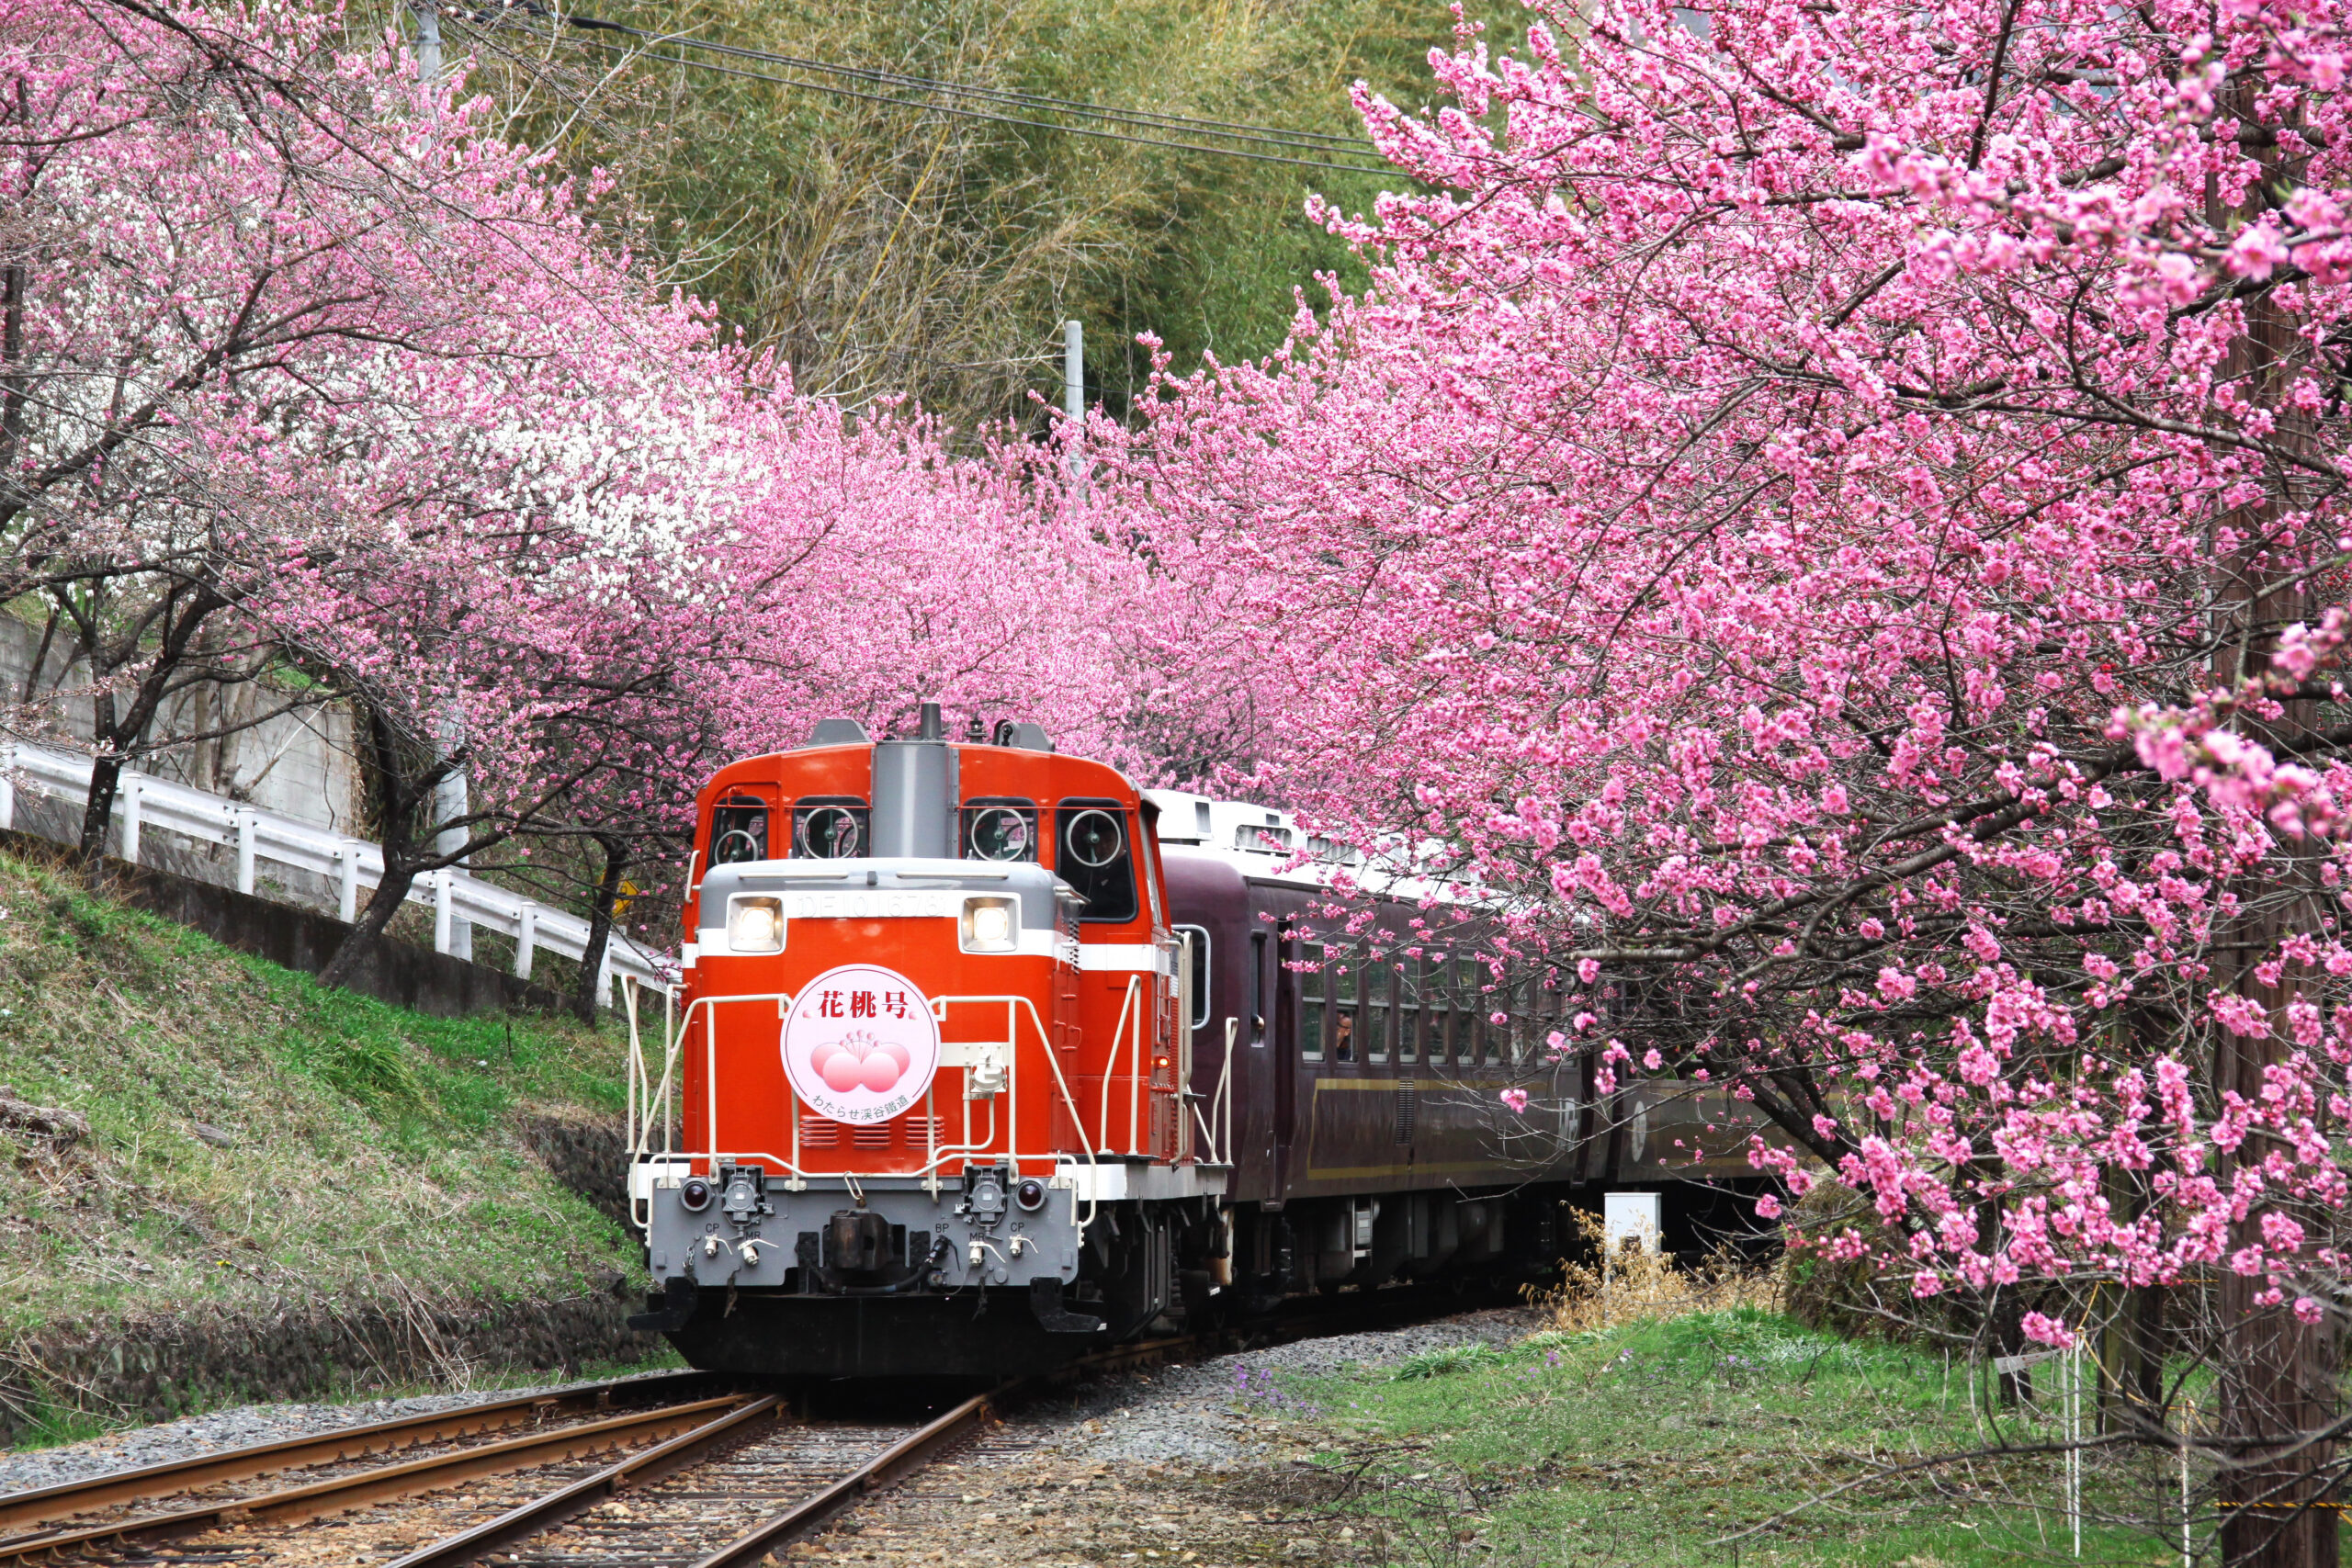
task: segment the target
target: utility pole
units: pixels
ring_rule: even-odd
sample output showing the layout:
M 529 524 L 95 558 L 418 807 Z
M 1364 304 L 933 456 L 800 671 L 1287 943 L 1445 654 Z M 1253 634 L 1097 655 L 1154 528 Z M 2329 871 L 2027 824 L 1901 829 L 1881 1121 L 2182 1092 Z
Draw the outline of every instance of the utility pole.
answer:
M 467 770 L 462 766 L 451 769 L 435 787 L 433 810 L 435 820 L 447 824 L 469 814 L 469 793 Z M 453 915 L 448 923 L 448 953 L 461 960 L 472 960 L 471 922 Z M 435 847 L 444 854 L 462 850 L 470 837 L 469 826 L 443 827 L 437 835 Z M 443 743 L 452 753 L 464 744 L 464 721 L 454 706 L 444 726 Z M 463 860 L 451 869 L 460 875 L 466 874 Z
M 418 79 L 422 85 L 437 85 L 442 73 L 441 40 L 437 11 L 438 0 L 412 0 L 411 9 L 417 25 L 416 51 L 418 61 Z
M 1065 386 L 1064 407 L 1071 446 L 1069 461 L 1072 479 L 1082 494 L 1089 467 L 1080 449 L 1086 410 L 1083 368 L 1083 331 L 1081 322 L 1074 319 L 1063 322 Z

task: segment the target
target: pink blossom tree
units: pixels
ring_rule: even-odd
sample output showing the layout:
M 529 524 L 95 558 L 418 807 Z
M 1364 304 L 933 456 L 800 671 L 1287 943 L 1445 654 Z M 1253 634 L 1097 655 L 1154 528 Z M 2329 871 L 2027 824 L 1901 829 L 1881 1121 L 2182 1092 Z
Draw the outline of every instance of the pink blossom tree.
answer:
M 1823 1172 L 1869 1201 L 1876 1223 L 1802 1239 L 2055 1344 L 2080 1334 L 2092 1285 L 2127 1292 L 2143 1332 L 2111 1414 L 2136 1437 L 2166 1441 L 2154 1330 L 2164 1304 L 2218 1277 L 2228 1456 L 2222 1545 L 2231 1562 L 2333 1562 L 2335 1393 L 2330 1342 L 2345 1310 L 2343 1124 L 2352 1053 L 2337 848 L 2305 830 L 2344 786 L 2343 693 L 2305 626 L 2345 543 L 2341 407 L 2347 275 L 2343 19 L 2327 10 L 2002 0 L 1955 7 L 1740 0 L 1702 10 L 1633 3 L 1536 7 L 1523 51 L 1491 56 L 1473 28 L 1432 62 L 1448 105 L 1427 118 L 1363 103 L 1386 152 L 1438 192 L 1329 220 L 1375 263 L 1371 292 L 1307 313 L 1276 360 L 1169 379 L 1123 469 L 1164 517 L 1158 551 L 1263 638 L 1266 776 L 1329 828 L 1437 840 L 1459 869 L 1531 897 L 1518 940 L 1542 947 L 1591 991 L 1561 1043 L 1593 1055 L 1604 1090 L 1645 1073 L 1703 1084 L 1772 1134 L 1754 1157 L 1801 1192 Z M 1609 987 L 1640 998 L 1610 1026 Z

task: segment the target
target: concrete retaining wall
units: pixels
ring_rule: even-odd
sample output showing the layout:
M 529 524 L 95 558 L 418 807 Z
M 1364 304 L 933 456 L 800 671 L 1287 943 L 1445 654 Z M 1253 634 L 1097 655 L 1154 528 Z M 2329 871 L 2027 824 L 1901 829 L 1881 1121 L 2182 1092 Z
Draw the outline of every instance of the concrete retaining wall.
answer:
M 299 694 L 258 684 L 220 685 L 197 682 L 170 699 L 151 730 L 153 740 L 233 728 L 220 739 L 180 745 L 140 763 L 141 770 L 334 831 L 354 834 L 361 799 L 348 711 L 335 705 L 287 706 Z M 86 740 L 92 716 L 85 666 L 68 667 L 52 646 L 37 678 L 31 665 L 40 649 L 41 627 L 0 611 L 0 700 L 48 700 L 60 730 Z
M 639 1360 L 661 1348 L 659 1337 L 628 1331 L 623 1320 L 637 1307 L 617 1273 L 605 1290 L 550 1301 L 288 1301 L 57 1324 L 0 1349 L 0 1440 L 17 1440 L 42 1409 L 81 1409 L 112 1420 L 166 1419 L 198 1410 L 249 1401 L 309 1399 L 408 1385 L 452 1386 L 490 1372 L 575 1374 L 585 1362 Z

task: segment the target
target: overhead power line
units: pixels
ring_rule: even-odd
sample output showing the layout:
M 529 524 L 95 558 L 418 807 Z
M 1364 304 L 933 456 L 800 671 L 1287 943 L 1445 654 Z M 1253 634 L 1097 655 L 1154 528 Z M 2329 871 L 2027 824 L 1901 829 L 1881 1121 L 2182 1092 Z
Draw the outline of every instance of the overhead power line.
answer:
M 1394 173 L 1386 163 L 1352 164 L 1216 143 L 1245 141 L 1343 157 L 1354 152 L 1376 159 L 1376 152 L 1367 141 L 1186 117 L 1106 108 L 1073 101 L 847 66 L 646 30 L 594 17 L 568 14 L 560 19 L 582 29 L 619 33 L 649 43 L 695 48 L 904 90 L 899 94 L 869 92 L 831 82 L 777 75 L 646 48 L 637 51 L 644 57 L 695 69 L 886 105 L 920 107 L 957 117 L 1137 145 L 1349 174 Z M 1138 130 L 1161 130 L 1170 134 L 1158 137 L 993 112 L 953 103 L 906 96 L 903 93 L 970 96 L 1006 107 L 1069 117 L 1091 118 Z M 1170 139 L 1182 136 L 1215 138 L 1211 142 Z
M 1376 149 L 1363 137 L 1277 128 L 1159 111 L 1124 109 L 1060 97 L 959 83 L 868 67 L 854 67 L 678 34 L 661 34 L 602 19 L 573 15 L 563 19 L 580 28 L 623 33 L 654 43 L 695 49 L 891 85 L 980 98 L 1038 110 L 1050 109 L 1173 131 L 1221 135 L 1377 156 Z

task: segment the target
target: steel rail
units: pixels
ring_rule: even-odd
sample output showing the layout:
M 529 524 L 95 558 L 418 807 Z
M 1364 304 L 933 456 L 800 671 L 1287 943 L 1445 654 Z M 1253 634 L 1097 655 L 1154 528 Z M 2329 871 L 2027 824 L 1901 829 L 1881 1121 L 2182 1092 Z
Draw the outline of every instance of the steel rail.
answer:
M 101 1525 L 21 1537 L 0 1544 L 0 1562 L 20 1562 L 116 1542 L 140 1543 L 255 1521 L 290 1523 L 450 1485 L 458 1482 L 554 1461 L 585 1452 L 595 1452 L 695 1425 L 716 1410 L 738 1404 L 734 1394 L 522 1436 L 272 1493 L 165 1513 L 136 1516 Z M 763 1409 L 775 1404 L 772 1396 L 753 1404 Z
M 0 1496 L 0 1532 L 17 1531 L 119 1503 L 149 1500 L 174 1493 L 468 1436 L 587 1409 L 605 1410 L 616 1393 L 642 1392 L 663 1397 L 710 1379 L 707 1373 L 686 1371 L 616 1380 L 549 1393 L 525 1394 L 214 1452 Z
M 655 1480 L 699 1461 L 712 1448 L 727 1442 L 757 1419 L 782 1412 L 780 1397 L 768 1394 L 657 1447 L 535 1499 L 486 1522 L 393 1561 L 384 1568 L 457 1568 L 523 1538 L 545 1531 L 629 1487 Z
M 869 1460 L 807 1500 L 768 1518 L 718 1550 L 696 1561 L 692 1568 L 731 1568 L 755 1562 L 871 1493 L 884 1489 L 912 1470 L 919 1469 L 988 1421 L 998 1394 L 982 1394 L 971 1398 Z
M 1091 1354 L 1049 1372 L 1026 1378 L 965 1402 L 873 1458 L 810 1498 L 764 1520 L 723 1547 L 694 1562 L 691 1568 L 741 1568 L 804 1536 L 854 1502 L 891 1485 L 910 1472 L 935 1460 L 988 1422 L 1000 1407 L 1048 1383 L 1089 1371 L 1111 1370 L 1200 1348 L 1205 1337 L 1189 1336 L 1142 1342 Z
M 1195 1336 L 1152 1340 L 1094 1353 L 1059 1368 L 970 1398 L 876 1454 L 807 1498 L 770 1517 L 694 1563 L 692 1568 L 736 1568 L 753 1563 L 822 1526 L 830 1517 L 933 1461 L 986 1424 L 1001 1405 L 1069 1376 L 1126 1366 L 1202 1348 L 1206 1338 Z M 749 1407 L 652 1450 L 637 1456 L 386 1564 L 384 1568 L 458 1568 L 568 1521 L 616 1494 L 696 1462 L 758 1416 L 758 1408 Z

